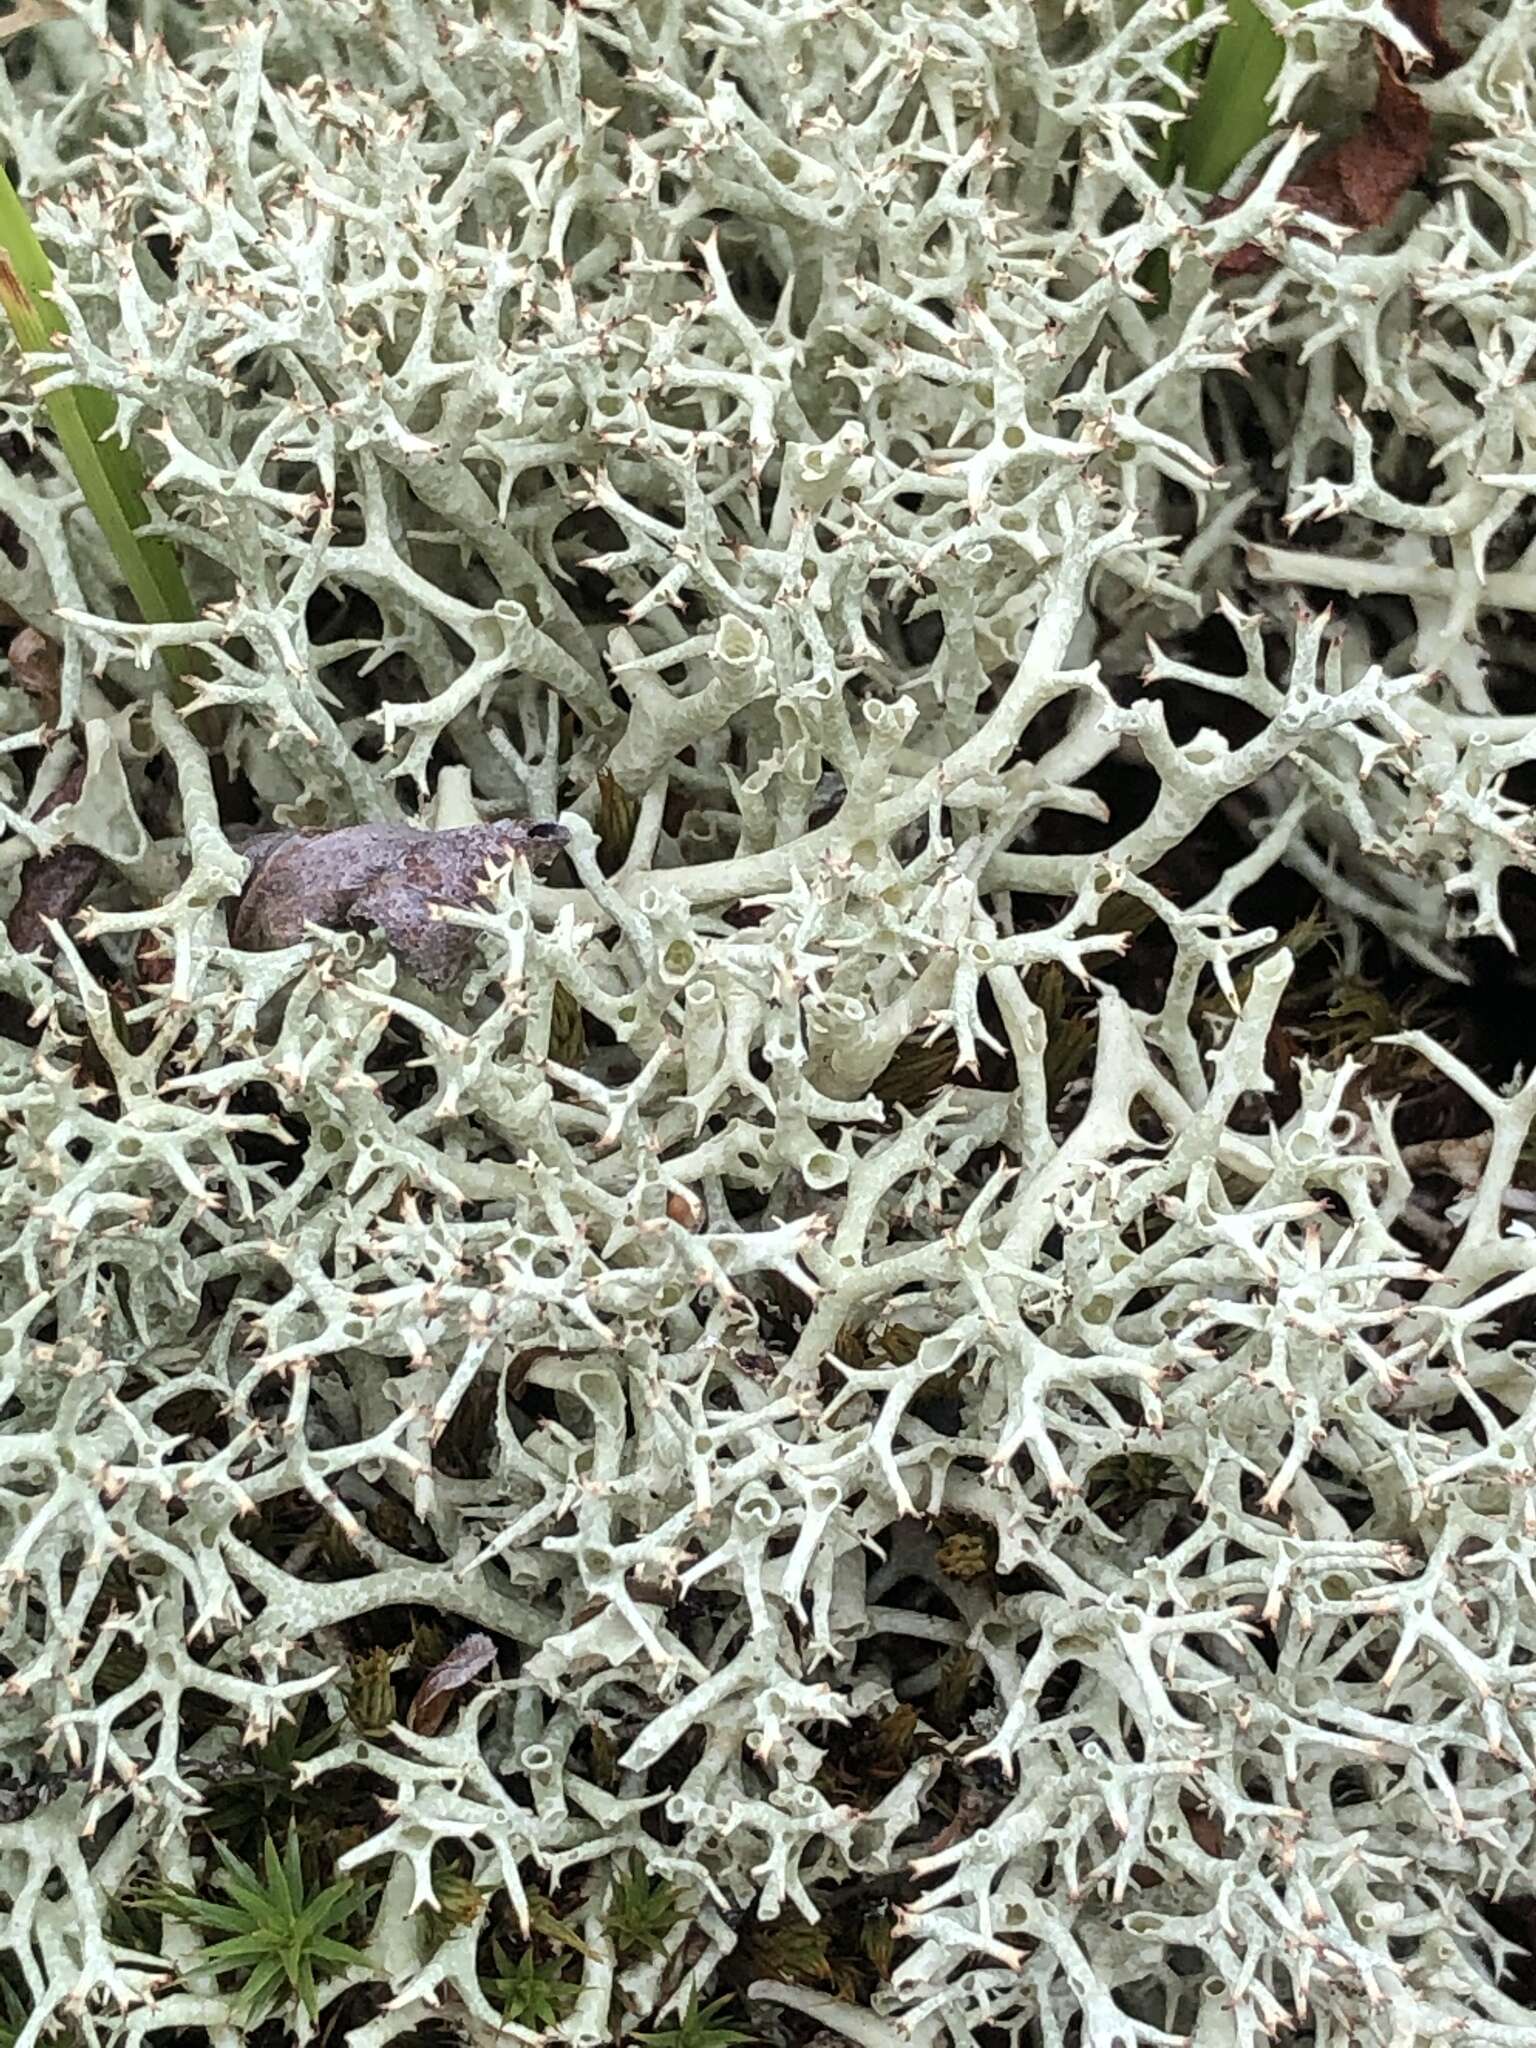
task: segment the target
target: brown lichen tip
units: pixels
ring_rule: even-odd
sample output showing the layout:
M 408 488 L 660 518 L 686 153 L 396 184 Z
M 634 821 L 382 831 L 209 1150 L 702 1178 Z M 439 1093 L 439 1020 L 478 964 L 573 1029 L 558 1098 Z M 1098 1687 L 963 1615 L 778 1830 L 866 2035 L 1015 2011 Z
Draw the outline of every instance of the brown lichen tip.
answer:
M 300 942 L 307 926 L 381 932 L 403 964 L 429 986 L 440 989 L 463 977 L 473 955 L 473 933 L 434 915 L 437 905 L 471 908 L 492 865 L 522 857 L 535 869 L 548 865 L 569 842 L 567 828 L 552 822 L 505 821 L 439 831 L 384 824 L 264 834 L 246 842 L 242 849 L 253 865 L 231 922 L 232 943 L 247 950 L 276 950 Z

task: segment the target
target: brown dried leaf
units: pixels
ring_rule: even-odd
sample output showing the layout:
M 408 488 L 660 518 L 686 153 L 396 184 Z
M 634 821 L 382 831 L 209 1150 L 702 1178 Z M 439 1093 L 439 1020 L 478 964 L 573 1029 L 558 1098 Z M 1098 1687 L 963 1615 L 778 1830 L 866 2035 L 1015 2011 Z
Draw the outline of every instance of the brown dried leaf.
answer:
M 135 981 L 139 989 L 169 985 L 174 974 L 174 956 L 165 948 L 161 935 L 152 931 L 141 932 L 135 948 Z
M 7 938 L 17 954 L 41 953 L 51 959 L 55 948 L 46 923 L 52 919 L 66 926 L 87 903 L 105 866 L 101 856 L 90 848 L 68 845 L 29 860 L 22 866 L 18 895 L 7 921 Z M 51 794 L 37 808 L 35 816 L 40 821 L 64 805 L 76 802 L 84 789 L 85 763 L 77 760 Z
M 1430 117 L 1421 100 L 1398 75 L 1394 66 L 1383 59 L 1378 64 L 1378 92 L 1372 112 L 1355 136 L 1346 139 L 1313 168 L 1305 182 L 1315 196 L 1306 202 L 1314 209 L 1348 226 L 1364 229 L 1383 224 L 1427 164 L 1430 140 Z
M 466 1638 L 427 1674 L 412 1700 L 407 1717 L 407 1726 L 414 1732 L 429 1736 L 435 1734 L 443 1724 L 456 1693 L 496 1661 L 496 1646 L 488 1635 L 477 1633 Z
M 12 680 L 36 703 L 43 722 L 50 727 L 57 724 L 60 710 L 62 649 L 34 627 L 24 626 L 11 640 L 8 657 Z
M 1356 133 L 1317 155 L 1298 177 L 1281 188 L 1281 202 L 1335 222 L 1355 233 L 1384 224 L 1426 166 L 1430 143 L 1430 116 L 1422 102 L 1400 76 L 1394 59 L 1378 44 L 1378 85 L 1376 103 Z M 1276 258 L 1254 242 L 1230 251 L 1216 266 L 1217 278 L 1257 275 L 1273 267 Z M 1215 218 L 1240 204 L 1246 193 L 1236 199 L 1214 202 L 1206 217 Z
M 1232 1852 L 1221 1824 L 1213 1815 L 1186 1799 L 1181 1799 L 1180 1804 L 1189 1832 L 1196 1843 L 1208 1856 L 1225 1858 L 1230 1856 Z
M 438 916 L 440 907 L 474 908 L 491 868 L 517 857 L 537 872 L 559 855 L 570 835 L 558 823 L 504 820 L 488 824 L 432 830 L 381 822 L 335 828 L 259 832 L 242 839 L 239 848 L 251 865 L 230 925 L 234 945 L 251 951 L 274 951 L 298 944 L 311 923 L 329 930 L 379 931 L 403 965 L 432 988 L 446 988 L 466 974 L 474 953 L 474 935 Z
M 86 770 L 86 761 L 81 757 L 74 760 L 51 792 L 38 803 L 32 816 L 39 822 L 49 817 L 57 810 L 78 801 L 83 792 Z
M 898 1366 L 910 1364 L 916 1359 L 922 1343 L 922 1333 L 917 1329 L 897 1323 L 887 1323 L 878 1334 L 877 1347 L 887 1360 Z
M 1414 71 L 1425 70 L 1430 78 L 1438 79 L 1465 60 L 1445 38 L 1441 21 L 1440 0 L 1392 0 L 1392 11 L 1428 53 L 1428 66 L 1414 65 Z M 1395 51 L 1391 56 L 1395 67 L 1399 60 Z

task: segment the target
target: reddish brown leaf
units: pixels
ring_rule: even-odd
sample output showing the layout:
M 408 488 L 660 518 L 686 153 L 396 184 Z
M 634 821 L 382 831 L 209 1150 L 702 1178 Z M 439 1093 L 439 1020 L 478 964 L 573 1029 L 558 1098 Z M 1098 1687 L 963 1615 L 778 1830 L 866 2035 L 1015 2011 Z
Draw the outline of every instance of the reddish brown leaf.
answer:
M 1228 1857 L 1233 1853 L 1220 1822 L 1210 1813 L 1196 1804 L 1187 1794 L 1180 1798 L 1180 1807 L 1191 1835 L 1200 1848 L 1212 1857 Z
M 56 810 L 78 801 L 83 791 L 86 764 L 83 758 L 76 758 L 50 794 L 39 803 L 34 814 L 35 819 L 40 822 L 50 816 Z
M 1464 60 L 1445 38 L 1441 23 L 1440 0 L 1392 0 L 1392 11 L 1428 53 L 1428 66 L 1418 63 L 1413 66 L 1413 75 L 1439 79 Z M 1395 66 L 1401 62 L 1394 51 L 1391 60 Z
M 474 951 L 474 934 L 437 917 L 440 907 L 474 908 L 492 865 L 518 858 L 536 871 L 547 867 L 568 842 L 567 829 L 554 822 L 502 820 L 478 825 L 433 829 L 379 822 L 348 826 L 257 832 L 241 839 L 240 850 L 251 865 L 229 928 L 234 946 L 255 951 L 276 951 L 299 943 L 308 926 L 381 932 L 402 964 L 434 988 L 446 988 L 467 973 Z
M 427 1673 L 410 1704 L 406 1724 L 412 1731 L 429 1736 L 439 1731 L 457 1692 L 496 1661 L 496 1647 L 489 1636 L 478 1633 L 466 1638 Z
M 7 938 L 18 955 L 39 952 L 50 958 L 55 950 L 45 922 L 54 919 L 65 926 L 88 901 L 105 865 L 100 855 L 88 847 L 67 845 L 23 863 L 18 895 L 7 922 Z M 85 761 L 77 760 L 51 794 L 38 806 L 35 816 L 40 821 L 64 805 L 76 802 L 83 791 Z
M 37 703 L 40 717 L 47 726 L 57 725 L 60 708 L 62 649 L 31 626 L 24 626 L 12 637 L 8 655 L 12 680 Z
M 159 933 L 146 931 L 141 933 L 135 948 L 135 981 L 140 989 L 167 985 L 172 981 L 174 973 L 174 955 L 165 949 Z
M 1357 232 L 1383 224 L 1422 172 L 1429 157 L 1430 117 L 1422 102 L 1400 76 L 1394 58 L 1378 44 L 1378 84 L 1375 104 L 1357 132 L 1315 156 L 1296 178 L 1281 188 L 1280 200 Z M 1216 276 L 1226 278 L 1258 274 L 1273 266 L 1275 258 L 1254 242 L 1230 251 L 1216 266 Z M 1212 219 L 1242 203 L 1240 199 L 1214 202 L 1207 214 Z M 1437 0 L 1423 0 L 1433 10 Z
M 1305 178 L 1308 208 L 1356 229 L 1372 228 L 1385 222 L 1427 163 L 1430 135 L 1429 114 L 1415 93 L 1398 77 L 1391 63 L 1379 64 L 1377 97 L 1372 112 L 1359 131 L 1325 154 Z

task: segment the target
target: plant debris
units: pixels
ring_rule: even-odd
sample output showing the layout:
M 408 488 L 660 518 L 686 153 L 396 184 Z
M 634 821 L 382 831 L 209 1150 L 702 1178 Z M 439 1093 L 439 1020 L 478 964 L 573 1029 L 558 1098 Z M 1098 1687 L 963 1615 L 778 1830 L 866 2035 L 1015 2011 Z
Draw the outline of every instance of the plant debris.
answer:
M 257 835 L 241 847 L 253 865 L 231 922 L 233 943 L 249 950 L 274 950 L 300 942 L 308 925 L 380 931 L 402 961 L 428 986 L 443 987 L 462 977 L 473 954 L 473 933 L 436 917 L 437 906 L 473 907 L 490 863 L 520 855 L 535 866 L 546 866 L 563 848 L 569 835 L 559 824 L 510 822 L 437 830 L 382 824 Z
M 41 953 L 46 959 L 56 950 L 49 923 L 67 926 L 89 900 L 106 866 L 103 855 L 84 845 L 65 845 L 23 863 L 18 894 L 5 926 L 10 944 L 18 954 Z M 87 771 L 83 755 L 74 762 L 58 785 L 39 806 L 34 816 L 38 823 L 80 798 Z
M 1356 132 L 1317 155 L 1298 177 L 1283 185 L 1279 194 L 1280 203 L 1358 232 L 1383 225 L 1427 166 L 1430 142 L 1430 117 L 1421 99 L 1402 79 L 1384 45 L 1377 44 L 1378 87 L 1374 107 Z M 1215 274 L 1221 280 L 1262 274 L 1276 266 L 1275 254 L 1254 241 L 1229 252 L 1216 264 Z M 1238 198 L 1216 201 L 1206 210 L 1209 219 L 1234 211 L 1255 187 L 1252 183 Z
M 457 1694 L 478 1675 L 495 1664 L 496 1650 L 493 1640 L 482 1632 L 466 1638 L 426 1675 L 412 1700 L 407 1717 L 407 1725 L 414 1732 L 428 1736 L 436 1734 L 441 1727 Z

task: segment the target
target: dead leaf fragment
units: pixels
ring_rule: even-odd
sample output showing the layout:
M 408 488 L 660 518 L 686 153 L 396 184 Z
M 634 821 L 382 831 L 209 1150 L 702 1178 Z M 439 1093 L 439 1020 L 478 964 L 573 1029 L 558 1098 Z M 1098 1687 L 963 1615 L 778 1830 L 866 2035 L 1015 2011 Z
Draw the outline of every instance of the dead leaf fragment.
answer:
M 494 1666 L 497 1652 L 493 1640 L 482 1632 L 466 1638 L 427 1673 L 410 1704 L 406 1725 L 414 1732 L 428 1736 L 435 1734 L 443 1724 L 456 1694 L 487 1668 Z
M 1378 89 L 1374 107 L 1355 134 L 1318 154 L 1296 179 L 1281 188 L 1280 200 L 1357 232 L 1382 225 L 1425 169 L 1430 147 L 1430 115 L 1408 83 L 1409 74 L 1438 80 L 1465 60 L 1442 31 L 1441 0 L 1391 0 L 1392 11 L 1426 52 L 1426 61 L 1408 65 L 1396 47 L 1376 41 Z M 1225 256 L 1216 267 L 1217 277 L 1253 275 L 1271 268 L 1275 259 L 1257 244 L 1247 244 Z M 1213 202 L 1206 216 L 1214 219 L 1239 204 L 1239 200 Z
M 66 927 L 89 900 L 105 865 L 100 855 L 87 846 L 66 845 L 26 861 L 21 870 L 18 894 L 7 921 L 6 935 L 16 954 L 40 953 L 50 959 L 56 949 L 47 923 L 55 920 Z M 40 821 L 56 810 L 79 799 L 84 786 L 85 762 L 77 759 L 54 790 L 36 807 L 35 818 Z
M 1427 67 L 1417 64 L 1412 67 L 1415 72 L 1427 69 L 1427 76 L 1438 79 L 1464 61 L 1461 55 L 1447 40 L 1442 29 L 1440 0 L 1392 0 L 1392 11 L 1426 51 L 1428 59 Z M 1398 61 L 1394 51 L 1393 62 Z
M 60 710 L 62 649 L 35 628 L 26 625 L 13 636 L 8 652 L 11 677 L 18 687 L 36 702 L 43 723 L 51 727 L 57 724 Z
M 1422 173 L 1429 159 L 1430 117 L 1420 98 L 1400 77 L 1394 57 L 1377 44 L 1378 88 L 1374 107 L 1355 133 L 1317 155 L 1296 178 L 1282 187 L 1279 196 L 1283 204 L 1332 221 L 1355 233 L 1384 224 Z M 1256 243 L 1247 243 L 1228 253 L 1216 264 L 1215 275 L 1222 279 L 1260 274 L 1274 266 L 1276 257 Z M 1248 196 L 1246 192 L 1235 199 L 1215 201 L 1206 213 L 1209 219 L 1231 211 Z
M 1180 1808 L 1191 1836 L 1199 1847 L 1210 1857 L 1229 1858 L 1233 1852 L 1221 1823 L 1213 1814 L 1186 1795 L 1180 1798 Z
M 140 989 L 170 985 L 174 975 L 174 955 L 166 949 L 161 934 L 151 931 L 141 932 L 135 948 L 135 981 Z

